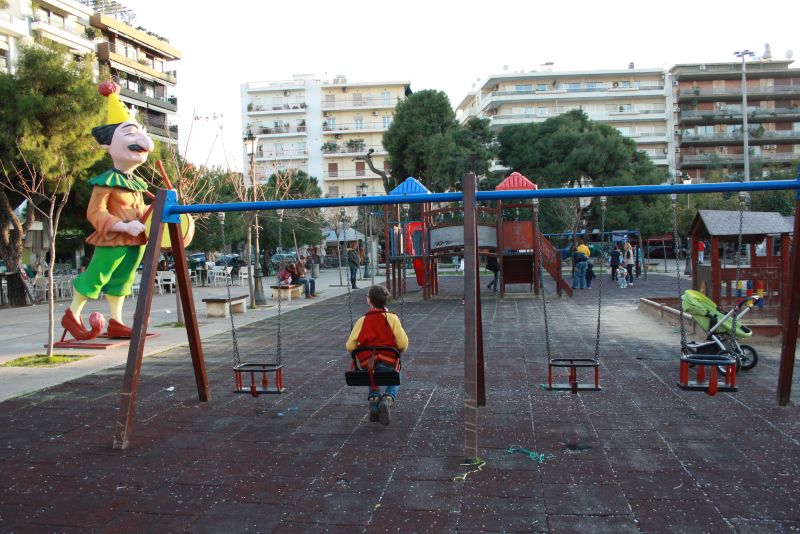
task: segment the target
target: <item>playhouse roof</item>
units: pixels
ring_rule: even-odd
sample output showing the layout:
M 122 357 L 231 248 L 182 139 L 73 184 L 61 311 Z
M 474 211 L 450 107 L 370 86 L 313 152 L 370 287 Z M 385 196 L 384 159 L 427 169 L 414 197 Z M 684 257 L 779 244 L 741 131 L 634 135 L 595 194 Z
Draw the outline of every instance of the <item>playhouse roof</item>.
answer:
M 418 180 L 412 177 L 408 177 L 408 178 L 391 191 L 389 195 L 400 195 L 423 194 L 430 194 L 431 192 Z
M 738 239 L 740 224 L 740 211 L 712 210 L 699 210 L 693 222 L 689 234 L 695 238 L 704 238 L 717 237 L 727 241 Z M 766 235 L 785 234 L 792 232 L 792 228 L 781 214 L 776 212 L 753 212 L 747 211 L 742 214 L 742 238 L 744 242 L 751 243 L 760 242 Z
M 537 185 L 524 176 L 517 172 L 514 172 L 496 186 L 496 190 L 533 190 L 537 189 Z

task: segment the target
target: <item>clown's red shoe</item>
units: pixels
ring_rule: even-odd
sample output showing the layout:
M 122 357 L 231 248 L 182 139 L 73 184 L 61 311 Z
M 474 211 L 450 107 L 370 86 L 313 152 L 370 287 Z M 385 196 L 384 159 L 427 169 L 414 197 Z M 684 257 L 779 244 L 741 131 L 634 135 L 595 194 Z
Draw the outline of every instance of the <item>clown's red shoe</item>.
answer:
M 61 324 L 64 329 L 77 340 L 82 341 L 93 339 L 97 337 L 102 329 L 102 325 L 100 328 L 93 328 L 92 330 L 88 330 L 84 327 L 81 319 L 73 314 L 72 310 L 68 308 L 62 317 Z
M 107 332 L 107 336 L 113 338 L 130 338 L 132 334 L 131 328 L 112 318 L 109 320 Z

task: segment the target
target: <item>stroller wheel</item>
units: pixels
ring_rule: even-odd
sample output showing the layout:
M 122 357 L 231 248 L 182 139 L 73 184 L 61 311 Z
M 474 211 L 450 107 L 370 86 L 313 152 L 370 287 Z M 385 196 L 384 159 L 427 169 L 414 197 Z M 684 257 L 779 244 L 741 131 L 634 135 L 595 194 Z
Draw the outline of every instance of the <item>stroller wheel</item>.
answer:
M 756 350 L 752 347 L 748 345 L 740 345 L 741 349 L 741 353 L 739 356 L 740 363 L 741 365 L 741 369 L 746 371 L 752 369 L 757 364 L 758 360 L 758 354 Z

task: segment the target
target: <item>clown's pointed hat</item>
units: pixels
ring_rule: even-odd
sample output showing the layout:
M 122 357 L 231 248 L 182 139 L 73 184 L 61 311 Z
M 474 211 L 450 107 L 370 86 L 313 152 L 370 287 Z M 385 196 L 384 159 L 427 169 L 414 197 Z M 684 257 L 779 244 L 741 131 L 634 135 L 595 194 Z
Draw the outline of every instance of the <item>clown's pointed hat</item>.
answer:
M 122 102 L 119 97 L 120 87 L 112 79 L 98 84 L 98 92 L 102 95 L 108 97 L 108 107 L 107 116 L 104 124 L 109 125 L 122 123 L 134 120 L 128 109 Z

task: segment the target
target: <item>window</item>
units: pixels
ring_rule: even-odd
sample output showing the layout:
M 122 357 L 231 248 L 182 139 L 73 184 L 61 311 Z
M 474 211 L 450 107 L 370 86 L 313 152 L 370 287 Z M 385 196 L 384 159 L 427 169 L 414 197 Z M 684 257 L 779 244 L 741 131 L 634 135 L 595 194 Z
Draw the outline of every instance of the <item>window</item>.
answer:
M 626 137 L 630 137 L 631 135 L 631 128 L 629 127 L 617 127 L 617 129 L 622 135 Z
M 339 187 L 337 186 L 329 186 L 328 196 L 331 197 L 338 197 L 339 195 Z
M 272 105 L 273 109 L 280 109 L 282 108 L 283 98 L 281 97 L 275 96 L 271 98 L 272 102 Z
M 354 93 L 353 92 L 352 97 L 353 106 L 362 106 L 363 104 L 363 95 L 360 93 Z
M 359 130 L 364 128 L 364 124 L 363 117 L 354 117 L 354 129 Z
M 297 143 L 297 154 L 302 156 L 306 155 L 307 147 L 307 143 L 305 142 L 301 142 Z
M 365 176 L 365 162 L 361 161 L 357 161 L 356 163 L 355 161 L 356 172 L 356 176 Z
M 630 88 L 631 86 L 631 82 L 626 80 L 622 81 L 619 81 L 619 87 L 622 88 Z
M 582 89 L 581 84 L 579 83 L 565 83 L 564 85 L 566 90 L 569 91 L 578 91 Z
M 536 91 L 541 91 L 546 92 L 548 89 L 548 84 L 544 83 L 542 84 L 537 84 L 536 87 Z
M 159 72 L 164 72 L 164 63 L 163 59 L 159 58 L 154 58 L 153 61 L 153 69 Z
M 328 163 L 328 177 L 338 177 L 338 163 Z M 338 197 L 338 193 L 337 191 L 337 195 Z
M 325 107 L 335 107 L 336 101 L 336 96 L 333 94 L 326 94 L 325 97 Z
M 382 116 L 382 125 L 383 129 L 387 129 L 391 126 L 392 122 L 392 117 L 388 116 L 384 116 L 383 118 Z
M 587 82 L 586 85 L 586 89 L 589 90 L 599 90 L 603 89 L 603 84 L 599 82 Z
M 276 143 L 275 146 L 275 152 L 276 156 L 280 157 L 284 155 L 284 144 L 282 143 Z
M 537 107 L 536 110 L 536 115 L 539 116 L 546 116 L 550 113 L 549 112 L 547 107 Z
M 533 90 L 532 84 L 522 84 L 520 85 L 515 85 L 515 91 L 520 92 L 528 92 Z
M 634 110 L 633 105 L 629 104 L 620 104 L 615 106 L 615 111 L 620 112 L 618 113 L 633 112 Z
M 387 91 L 383 91 L 380 95 L 381 101 L 385 104 L 391 104 L 391 93 Z
M 696 127 L 697 136 L 704 137 L 709 137 L 714 135 L 714 125 L 703 125 Z

